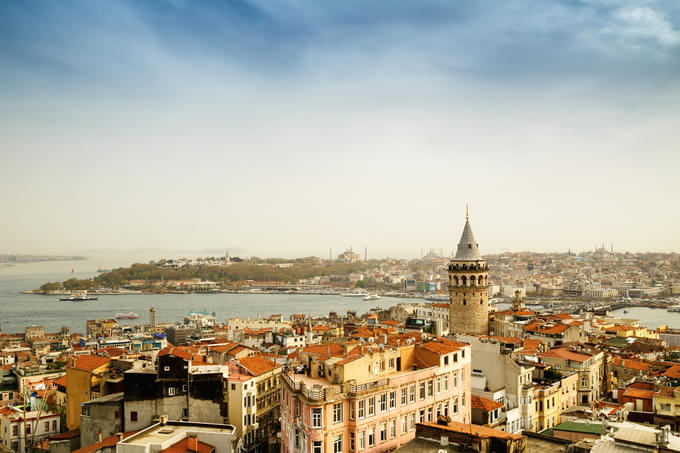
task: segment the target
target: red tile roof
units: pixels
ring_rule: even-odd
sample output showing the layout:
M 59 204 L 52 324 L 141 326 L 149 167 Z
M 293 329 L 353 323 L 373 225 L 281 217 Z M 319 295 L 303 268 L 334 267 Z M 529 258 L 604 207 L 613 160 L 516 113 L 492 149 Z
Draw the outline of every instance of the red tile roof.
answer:
M 612 366 L 620 366 L 625 368 L 634 369 L 640 371 L 648 371 L 650 367 L 647 363 L 641 361 L 635 360 L 623 359 L 618 357 L 614 357 L 612 361 Z
M 471 400 L 472 408 L 484 411 L 485 412 L 490 412 L 496 409 L 500 408 L 504 406 L 502 403 L 489 399 L 474 395 L 472 395 Z
M 167 355 L 171 355 L 177 357 L 182 358 L 186 360 L 191 360 L 191 355 L 188 351 L 183 348 L 179 347 L 168 347 L 158 352 L 158 357 L 162 357 Z
M 255 376 L 259 375 L 272 370 L 276 368 L 277 364 L 265 358 L 260 355 L 255 355 L 255 356 L 243 358 L 239 361 L 242 367 L 243 367 Z
M 676 364 L 671 367 L 662 374 L 665 376 L 672 379 L 680 379 L 680 364 Z
M 633 398 L 638 399 L 652 399 L 654 394 L 653 390 L 648 390 L 633 388 L 626 388 L 623 395 L 625 397 Z
M 575 352 L 565 348 L 556 348 L 544 352 L 539 354 L 539 358 L 546 358 L 565 359 L 577 362 L 585 362 L 593 356 L 586 354 Z
M 76 357 L 73 364 L 72 368 L 90 371 L 101 367 L 109 363 L 112 359 L 108 358 L 90 355 L 82 355 Z
M 195 438 L 191 439 L 185 438 L 167 448 L 159 451 L 165 453 L 182 453 L 189 452 L 206 453 L 210 453 L 216 449 L 212 446 L 199 441 Z M 190 442 L 195 442 L 195 446 L 190 446 Z
M 115 447 L 118 442 L 118 438 L 116 434 L 103 439 L 101 442 L 94 443 L 76 450 L 72 453 L 92 453 L 101 450 L 105 448 Z M 132 432 L 124 433 L 123 438 L 128 438 L 139 431 L 134 431 Z

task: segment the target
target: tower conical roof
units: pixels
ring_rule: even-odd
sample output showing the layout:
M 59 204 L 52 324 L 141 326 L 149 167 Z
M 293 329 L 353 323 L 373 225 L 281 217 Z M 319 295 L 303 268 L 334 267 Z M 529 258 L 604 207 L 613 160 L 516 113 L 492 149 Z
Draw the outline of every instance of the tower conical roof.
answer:
M 477 243 L 470 226 L 469 220 L 466 220 L 462 235 L 458 245 L 456 254 L 454 260 L 457 261 L 473 261 L 482 260 Z

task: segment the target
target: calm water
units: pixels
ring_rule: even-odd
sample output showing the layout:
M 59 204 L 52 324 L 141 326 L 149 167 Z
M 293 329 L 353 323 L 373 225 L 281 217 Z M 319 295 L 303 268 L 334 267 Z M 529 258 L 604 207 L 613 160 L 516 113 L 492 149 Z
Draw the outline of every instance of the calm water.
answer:
M 4 332 L 20 332 L 26 325 L 35 324 L 44 325 L 47 331 L 56 331 L 62 326 L 69 326 L 73 332 L 85 332 L 85 320 L 114 316 L 122 312 L 137 312 L 140 316 L 139 320 L 120 320 L 121 323 L 147 322 L 149 307 L 156 306 L 156 318 L 158 322 L 182 321 L 184 315 L 189 311 L 200 311 L 215 312 L 218 320 L 223 321 L 231 317 L 254 317 L 260 315 L 281 314 L 286 318 L 293 313 L 302 313 L 310 315 L 327 315 L 331 310 L 343 315 L 348 309 L 363 313 L 374 307 L 388 308 L 401 302 L 416 301 L 412 299 L 383 298 L 376 301 L 364 301 L 360 298 L 351 298 L 339 296 L 257 294 L 188 294 L 100 296 L 97 301 L 72 302 L 60 301 L 58 296 L 29 295 L 19 294 L 23 290 L 37 288 L 46 281 L 62 281 L 71 277 L 86 278 L 96 275 L 97 261 L 24 264 L 11 267 L 0 267 L 0 326 Z M 127 265 L 128 261 L 115 266 Z
M 617 309 L 612 311 L 613 316 L 630 319 L 637 319 L 640 321 L 640 325 L 652 329 L 663 326 L 668 325 L 669 327 L 679 329 L 680 327 L 680 313 L 676 312 L 669 312 L 665 309 L 655 309 L 643 307 L 629 307 L 625 309 L 628 313 L 624 313 L 624 309 Z

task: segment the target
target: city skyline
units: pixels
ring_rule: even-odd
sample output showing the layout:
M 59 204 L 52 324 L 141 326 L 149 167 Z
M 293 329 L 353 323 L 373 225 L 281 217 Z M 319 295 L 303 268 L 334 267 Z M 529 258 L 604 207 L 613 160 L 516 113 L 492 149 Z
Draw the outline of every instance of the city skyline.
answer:
M 591 250 L 602 242 L 618 251 L 679 251 L 680 213 L 671 208 L 680 191 L 673 172 L 679 165 L 678 141 L 680 6 L 670 1 L 620 2 L 592 0 L 580 2 L 557 2 L 539 9 L 530 2 L 451 4 L 447 2 L 318 4 L 264 1 L 204 4 L 178 1 L 160 5 L 130 2 L 50 4 L 42 1 L 0 4 L 0 165 L 3 170 L 0 252 L 77 254 L 89 250 L 195 250 L 233 245 L 263 256 L 327 256 L 329 248 L 369 247 L 369 256 L 417 257 L 421 248 L 452 251 L 458 241 L 466 203 L 470 203 L 471 221 L 483 254 L 522 250 L 548 252 Z

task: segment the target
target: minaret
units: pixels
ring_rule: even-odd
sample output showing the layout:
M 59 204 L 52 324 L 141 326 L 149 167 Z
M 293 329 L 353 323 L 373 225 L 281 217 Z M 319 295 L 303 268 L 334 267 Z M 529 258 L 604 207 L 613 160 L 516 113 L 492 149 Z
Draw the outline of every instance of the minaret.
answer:
M 455 257 L 451 261 L 448 269 L 449 281 L 450 315 L 449 325 L 451 334 L 488 334 L 488 266 L 481 256 L 469 223 L 469 210 L 466 206 L 466 221 L 461 238 L 458 245 Z

